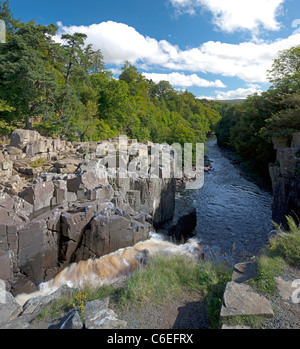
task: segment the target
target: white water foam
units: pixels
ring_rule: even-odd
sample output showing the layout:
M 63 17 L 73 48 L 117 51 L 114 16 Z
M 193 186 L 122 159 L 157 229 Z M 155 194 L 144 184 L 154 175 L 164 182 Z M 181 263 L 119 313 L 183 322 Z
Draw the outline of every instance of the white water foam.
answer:
M 30 294 L 21 294 L 16 297 L 16 301 L 23 306 L 29 299 L 41 296 L 46 296 L 51 294 L 64 285 L 74 288 L 82 288 L 88 285 L 93 287 L 97 287 L 114 282 L 125 276 L 130 276 L 136 270 L 146 263 L 148 256 L 163 255 L 185 255 L 194 258 L 199 258 L 201 250 L 197 239 L 191 239 L 186 244 L 178 245 L 165 240 L 163 236 L 156 233 L 151 233 L 149 240 L 143 241 L 138 243 L 134 246 L 120 249 L 114 252 L 96 259 L 91 259 L 72 264 L 62 271 L 53 279 L 40 285 L 38 291 Z

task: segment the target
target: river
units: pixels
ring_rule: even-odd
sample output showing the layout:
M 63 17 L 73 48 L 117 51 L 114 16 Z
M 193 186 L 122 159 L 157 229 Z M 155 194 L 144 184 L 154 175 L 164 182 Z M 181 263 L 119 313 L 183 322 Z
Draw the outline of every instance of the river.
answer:
M 268 233 L 273 229 L 271 208 L 272 202 L 272 194 L 250 181 L 241 170 L 227 155 L 218 145 L 216 139 L 210 139 L 207 143 L 207 155 L 212 163 L 212 168 L 210 172 L 205 173 L 204 184 L 202 188 L 194 190 L 185 190 L 179 194 L 185 200 L 188 205 L 193 205 L 197 211 L 197 220 L 196 235 L 202 242 L 207 253 L 215 258 L 235 263 L 260 253 L 260 252 L 268 242 Z
M 240 168 L 231 161 L 226 154 L 217 144 L 216 139 L 212 139 L 207 142 L 207 154 L 212 164 L 212 170 L 205 173 L 204 186 L 196 190 L 185 190 L 178 193 L 185 202 L 187 207 L 196 206 L 197 216 L 196 238 L 182 245 L 176 245 L 164 240 L 160 235 L 155 234 L 147 241 L 139 243 L 132 247 L 125 248 L 99 258 L 82 261 L 77 264 L 72 264 L 61 272 L 52 280 L 40 285 L 40 289 L 35 293 L 18 295 L 17 300 L 22 306 L 28 299 L 42 295 L 47 295 L 52 293 L 65 283 L 71 287 L 81 287 L 86 284 L 98 286 L 125 275 L 129 275 L 144 261 L 146 250 L 150 255 L 163 254 L 185 254 L 191 256 L 199 256 L 199 239 L 204 247 L 205 255 L 219 261 L 227 261 L 230 265 L 257 255 L 268 242 L 268 234 L 272 227 L 271 211 L 272 197 L 270 193 L 248 180 Z

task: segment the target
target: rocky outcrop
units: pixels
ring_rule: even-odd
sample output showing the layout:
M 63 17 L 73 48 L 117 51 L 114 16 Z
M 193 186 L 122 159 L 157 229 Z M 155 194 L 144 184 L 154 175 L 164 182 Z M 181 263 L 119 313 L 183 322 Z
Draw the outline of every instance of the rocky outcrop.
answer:
M 196 235 L 195 229 L 197 225 L 197 212 L 195 207 L 192 207 L 182 199 L 179 197 L 175 197 L 175 207 L 173 219 L 163 226 L 160 230 L 160 232 L 167 236 L 169 236 L 172 241 L 177 242 L 185 242 L 190 238 Z
M 16 130 L 12 133 L 10 145 L 0 147 L 0 157 L 3 161 L 0 167 L 0 257 L 0 277 L 9 282 L 11 293 L 16 294 L 25 290 L 32 292 L 37 285 L 52 278 L 71 263 L 92 258 L 97 258 L 121 248 L 135 245 L 139 241 L 146 240 L 150 231 L 172 219 L 174 214 L 176 182 L 173 172 L 174 157 L 171 148 L 165 145 L 155 145 L 151 142 L 139 143 L 135 140 L 127 140 L 124 148 L 124 137 L 100 142 L 68 142 L 57 139 L 47 139 L 39 135 L 36 131 L 26 130 Z M 158 161 L 156 168 L 151 165 L 161 152 L 169 153 L 162 166 Z M 170 169 L 169 176 L 165 175 L 164 166 Z M 149 175 L 154 168 L 154 175 Z
M 127 324 L 125 321 L 119 320 L 117 315 L 113 310 L 109 308 L 109 297 L 97 299 L 93 301 L 89 301 L 84 304 L 84 311 L 81 317 L 78 309 L 74 308 L 66 312 L 62 309 L 60 314 L 56 318 L 44 319 L 40 317 L 41 312 L 47 308 L 51 307 L 58 299 L 67 298 L 73 298 L 79 291 L 64 285 L 51 295 L 45 296 L 40 296 L 30 299 L 22 307 L 17 303 L 11 293 L 6 291 L 3 287 L 4 281 L 0 279 L 0 329 L 59 329 L 63 330 L 70 329 L 120 329 L 125 328 Z
M 300 132 L 293 134 L 292 142 L 290 142 L 286 139 L 274 139 L 274 148 L 277 152 L 277 158 L 275 163 L 269 166 L 269 170 L 272 182 L 273 194 L 273 203 L 272 207 L 273 215 L 273 219 L 276 223 L 283 224 L 284 227 L 287 228 L 286 216 L 291 216 L 298 220 L 297 216 L 300 217 Z

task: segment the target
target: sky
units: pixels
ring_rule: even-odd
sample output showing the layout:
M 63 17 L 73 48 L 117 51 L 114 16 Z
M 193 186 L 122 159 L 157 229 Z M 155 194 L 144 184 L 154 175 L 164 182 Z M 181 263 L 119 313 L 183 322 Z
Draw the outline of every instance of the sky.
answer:
M 61 34 L 79 32 L 87 34 L 86 44 L 93 44 L 94 49 L 102 51 L 106 68 L 112 70 L 117 79 L 124 63 L 127 59 L 147 78 L 157 83 L 162 80 L 167 80 L 178 90 L 188 90 L 198 98 L 219 99 L 217 100 L 244 98 L 251 94 L 266 91 L 270 86 L 267 72 L 280 51 L 300 45 L 300 0 L 115 0 L 53 0 L 49 1 L 31 0 L 9 0 L 13 16 L 27 22 L 33 19 L 42 25 L 57 24 L 59 29 L 57 38 L 58 42 Z

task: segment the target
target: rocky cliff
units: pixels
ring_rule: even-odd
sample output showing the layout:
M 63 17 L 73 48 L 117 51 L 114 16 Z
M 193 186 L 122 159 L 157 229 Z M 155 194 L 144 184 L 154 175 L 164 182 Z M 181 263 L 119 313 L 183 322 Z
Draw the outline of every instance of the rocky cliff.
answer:
M 291 143 L 287 138 L 273 139 L 274 147 L 277 152 L 277 158 L 275 163 L 269 166 L 269 170 L 272 182 L 273 192 L 273 204 L 272 208 L 273 214 L 273 220 L 277 223 L 282 224 L 287 229 L 286 215 L 294 217 L 297 222 L 300 217 L 300 132 L 293 134 Z
M 14 295 L 23 292 L 32 292 L 38 284 L 51 279 L 72 262 L 100 257 L 121 248 L 134 245 L 139 241 L 147 239 L 150 231 L 168 221 L 172 220 L 174 214 L 176 182 L 173 171 L 174 154 L 167 145 L 154 145 L 150 142 L 139 143 L 135 140 L 128 140 L 125 150 L 120 148 L 120 138 L 99 142 L 78 142 L 74 143 L 41 137 L 36 131 L 26 130 L 15 130 L 11 136 L 10 145 L 0 145 L 0 279 L 6 280 L 7 286 Z M 171 154 L 164 163 L 170 170 L 170 177 L 163 177 L 163 165 L 158 166 L 157 176 L 149 176 L 151 165 L 158 153 L 164 151 Z M 112 147 L 116 150 L 114 157 L 110 151 Z

